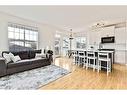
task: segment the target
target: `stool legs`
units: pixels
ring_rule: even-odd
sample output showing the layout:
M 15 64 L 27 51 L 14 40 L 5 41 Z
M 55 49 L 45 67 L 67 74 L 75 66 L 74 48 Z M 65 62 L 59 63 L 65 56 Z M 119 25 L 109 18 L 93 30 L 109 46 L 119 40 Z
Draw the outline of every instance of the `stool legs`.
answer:
M 85 68 L 87 63 L 87 59 L 88 58 L 84 57 L 83 68 Z
M 107 62 L 107 75 L 108 77 L 109 68 L 108 63 L 110 62 Z
M 107 62 L 107 67 L 106 72 L 107 70 L 107 77 L 109 74 L 110 71 L 111 73 L 111 68 L 110 64 L 111 64 L 108 60 Z M 101 69 L 101 61 L 98 61 L 98 73 Z
M 97 64 L 98 72 L 99 72 L 101 65 L 101 63 L 98 59 L 98 66 Z
M 87 59 L 86 66 L 86 71 L 88 69 L 89 61 L 89 59 Z
M 95 60 L 93 58 L 93 71 L 95 71 Z
M 109 60 L 107 63 L 107 77 L 109 74 L 110 71 L 111 73 L 111 62 Z

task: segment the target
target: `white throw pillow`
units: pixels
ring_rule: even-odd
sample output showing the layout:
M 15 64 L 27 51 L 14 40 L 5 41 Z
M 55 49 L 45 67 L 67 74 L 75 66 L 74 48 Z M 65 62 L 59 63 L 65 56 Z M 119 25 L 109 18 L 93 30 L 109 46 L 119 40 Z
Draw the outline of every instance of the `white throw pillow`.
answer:
M 45 55 L 44 54 L 44 48 L 41 49 L 41 54 Z
M 11 62 L 10 54 L 4 53 L 3 52 L 3 56 L 5 59 L 5 63 L 7 63 Z
M 9 53 L 10 58 L 14 63 L 21 60 L 22 59 L 18 56 L 19 55 L 15 56 L 11 53 Z
M 15 57 L 14 56 L 10 51 L 9 55 L 11 59 Z
M 21 60 L 21 58 L 17 55 L 18 56 L 11 57 L 11 59 L 14 63 Z
M 0 57 L 2 57 L 2 51 L 0 51 Z
M 46 55 L 44 54 L 37 54 L 37 52 L 35 57 L 37 58 L 40 57 L 46 57 Z

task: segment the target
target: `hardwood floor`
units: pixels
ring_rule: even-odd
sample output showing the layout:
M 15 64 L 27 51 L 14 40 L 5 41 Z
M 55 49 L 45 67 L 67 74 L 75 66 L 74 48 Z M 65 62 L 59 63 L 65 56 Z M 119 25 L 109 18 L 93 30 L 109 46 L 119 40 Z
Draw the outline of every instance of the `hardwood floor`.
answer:
M 72 59 L 64 58 L 57 58 L 55 62 L 56 65 L 64 68 L 70 71 L 71 71 L 71 73 L 51 83 L 47 84 L 47 85 L 40 88 L 41 89 L 70 89 L 70 90 L 73 89 L 82 89 L 80 90 L 85 89 L 127 89 L 127 65 L 113 64 L 113 69 L 112 73 L 109 74 L 109 76 L 107 76 L 105 71 L 101 71 L 99 74 L 96 70 L 94 73 L 92 69 L 89 69 L 87 70 L 81 67 L 76 66 L 72 64 Z

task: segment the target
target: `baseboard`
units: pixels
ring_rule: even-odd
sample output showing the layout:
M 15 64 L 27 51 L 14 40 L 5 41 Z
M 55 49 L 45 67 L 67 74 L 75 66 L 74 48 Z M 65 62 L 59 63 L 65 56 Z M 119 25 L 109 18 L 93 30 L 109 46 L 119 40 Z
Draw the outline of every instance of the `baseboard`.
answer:
M 127 67 L 127 64 L 126 64 L 115 62 L 114 64 L 122 65 L 126 65 Z

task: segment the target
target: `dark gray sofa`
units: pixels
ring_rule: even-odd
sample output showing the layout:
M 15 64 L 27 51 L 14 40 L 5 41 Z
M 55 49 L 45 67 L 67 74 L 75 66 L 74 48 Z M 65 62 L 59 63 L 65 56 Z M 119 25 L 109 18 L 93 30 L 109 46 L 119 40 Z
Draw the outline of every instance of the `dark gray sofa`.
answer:
M 40 58 L 35 58 L 35 54 L 39 52 L 37 51 L 22 51 L 18 52 L 10 52 L 13 53 L 15 55 L 19 55 L 21 59 L 22 60 L 15 63 L 11 62 L 6 64 L 5 61 L 6 60 L 2 57 L 0 59 L 0 77 L 3 76 L 13 74 L 18 72 L 22 72 L 23 71 L 32 69 L 45 66 L 50 65 L 52 61 L 52 54 L 48 54 L 48 56 L 46 57 L 41 58 L 39 57 Z M 3 51 L 5 52 L 2 52 L 2 56 L 3 56 L 3 53 L 10 53 L 7 51 Z

